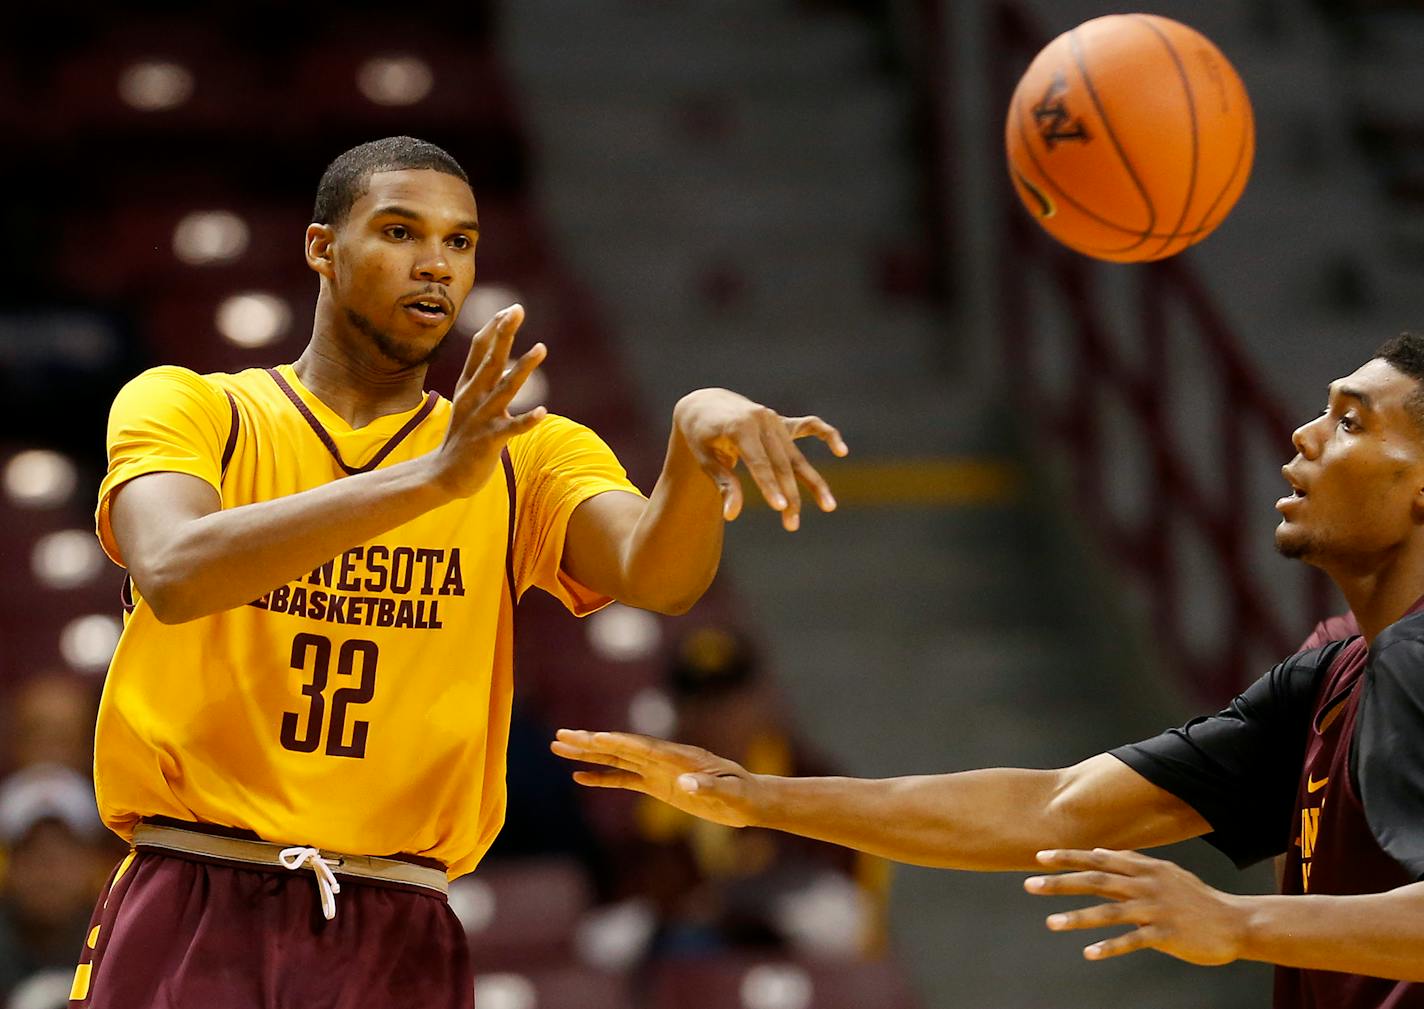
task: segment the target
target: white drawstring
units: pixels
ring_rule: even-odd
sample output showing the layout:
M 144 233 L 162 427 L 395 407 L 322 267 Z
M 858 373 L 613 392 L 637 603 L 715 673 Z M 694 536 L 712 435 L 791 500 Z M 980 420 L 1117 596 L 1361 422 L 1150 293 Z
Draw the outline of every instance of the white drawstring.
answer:
M 308 864 L 313 871 L 318 885 L 324 917 L 328 920 L 335 919 L 335 895 L 340 892 L 340 885 L 331 868 L 332 863 L 322 857 L 319 849 L 312 847 L 295 846 L 282 849 L 279 854 L 279 859 L 284 867 L 290 870 L 298 871 Z

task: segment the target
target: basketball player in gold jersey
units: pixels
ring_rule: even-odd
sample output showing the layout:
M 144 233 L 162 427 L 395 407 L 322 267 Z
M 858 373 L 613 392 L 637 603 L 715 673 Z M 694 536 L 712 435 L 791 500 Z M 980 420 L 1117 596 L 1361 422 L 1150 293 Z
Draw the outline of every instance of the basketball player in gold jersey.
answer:
M 444 898 L 446 879 L 473 870 L 503 822 L 514 603 L 530 587 L 544 588 L 580 616 L 615 600 L 664 613 L 686 611 L 715 577 L 725 523 L 741 511 L 740 461 L 789 531 L 799 525 L 800 481 L 827 512 L 836 502 L 794 441 L 812 435 L 845 454 L 840 434 L 817 418 L 787 419 L 726 389 L 697 390 L 676 405 L 663 473 L 646 499 L 593 431 L 539 409 L 511 416 L 507 406 L 547 353 L 540 343 L 508 366 L 523 308 L 508 307 L 475 335 L 452 401 L 424 389 L 425 370 L 474 284 L 479 213 L 464 171 L 441 149 L 410 138 L 387 138 L 343 153 L 323 175 L 305 254 L 320 283 L 312 340 L 295 364 L 208 376 L 169 366 L 143 373 L 119 392 L 109 420 L 109 469 L 100 491 L 96 528 L 106 552 L 129 572 L 133 603 L 107 679 L 96 735 L 96 789 L 104 822 L 134 844 L 97 908 L 71 997 L 97 1009 L 470 1007 L 473 995 L 462 931 Z

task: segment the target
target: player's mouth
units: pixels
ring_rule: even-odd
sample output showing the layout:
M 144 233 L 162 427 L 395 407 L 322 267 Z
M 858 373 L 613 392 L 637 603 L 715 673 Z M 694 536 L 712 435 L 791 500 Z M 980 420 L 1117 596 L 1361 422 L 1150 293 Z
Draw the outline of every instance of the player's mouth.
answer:
M 443 325 L 452 315 L 452 306 L 448 300 L 439 295 L 423 294 L 404 299 L 400 304 L 404 311 L 420 325 L 429 326 Z
M 1283 512 L 1288 508 L 1299 504 L 1304 501 L 1308 493 L 1296 476 L 1292 473 L 1289 466 L 1284 466 L 1281 473 L 1291 487 L 1291 493 L 1279 499 L 1275 506 L 1277 510 Z

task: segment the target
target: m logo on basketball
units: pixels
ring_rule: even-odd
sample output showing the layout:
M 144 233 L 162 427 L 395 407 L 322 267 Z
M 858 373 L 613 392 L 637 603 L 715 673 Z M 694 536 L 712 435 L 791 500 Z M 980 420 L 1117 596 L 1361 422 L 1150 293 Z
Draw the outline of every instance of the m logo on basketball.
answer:
M 1092 139 L 1081 120 L 1072 118 L 1063 99 L 1067 89 L 1066 77 L 1061 70 L 1052 76 L 1048 87 L 1039 103 L 1033 107 L 1032 112 L 1040 133 L 1050 152 L 1058 142 L 1071 140 L 1087 143 Z

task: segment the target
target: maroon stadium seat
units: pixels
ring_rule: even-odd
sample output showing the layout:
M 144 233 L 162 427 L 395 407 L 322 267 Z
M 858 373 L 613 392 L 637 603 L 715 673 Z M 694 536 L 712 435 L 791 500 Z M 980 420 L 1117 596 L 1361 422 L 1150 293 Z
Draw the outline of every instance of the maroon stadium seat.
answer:
M 668 960 L 655 967 L 649 1009 L 919 1009 L 921 1001 L 913 995 L 902 970 L 892 961 L 791 961 L 766 958 L 712 957 Z
M 453 902 L 469 933 L 472 956 L 478 970 L 497 971 L 566 961 L 571 957 L 574 929 L 591 902 L 591 888 L 582 868 L 572 859 L 553 857 L 490 862 L 464 881 L 456 881 Z
M 295 78 L 291 88 L 302 100 L 288 103 L 289 129 L 299 129 L 302 123 L 319 123 L 327 132 L 355 129 L 368 138 L 388 134 L 426 135 L 456 130 L 464 134 L 482 128 L 513 130 L 514 114 L 497 63 L 488 49 L 429 31 L 425 25 L 403 25 L 383 17 L 378 23 L 342 22 L 312 40 L 312 44 L 294 60 Z M 383 104 L 362 90 L 362 73 L 371 60 L 417 58 L 429 74 L 428 90 L 417 100 L 402 104 Z
M 234 371 L 295 361 L 310 338 L 317 288 L 315 277 L 298 277 L 284 286 L 259 284 L 216 277 L 148 296 L 141 307 L 140 332 L 154 363 L 181 365 L 199 372 Z M 217 315 L 226 298 L 252 292 L 277 297 L 288 313 L 285 331 L 275 342 L 253 348 L 233 345 L 219 334 Z
M 506 1005 L 531 1006 L 540 1009 L 628 1009 L 631 1005 L 627 981 L 620 976 L 577 965 L 565 965 L 533 969 L 527 972 L 500 972 L 481 975 L 476 980 L 476 1005 L 502 1006 Z
M 238 196 L 219 182 L 170 176 L 163 180 L 152 180 L 147 192 L 129 193 L 124 201 L 99 213 L 98 219 L 71 220 L 65 230 L 58 264 L 63 280 L 73 290 L 97 299 L 116 299 L 131 302 L 151 292 L 168 292 L 195 284 L 219 282 L 254 284 L 290 281 L 312 276 L 303 259 L 303 238 L 311 211 L 308 205 L 272 204 Z M 218 211 L 232 214 L 240 220 L 246 243 L 235 258 L 195 264 L 183 261 L 175 250 L 174 233 L 192 215 Z M 102 244 L 94 241 L 96 233 L 106 236 Z
M 43 126 L 60 137 L 78 132 L 91 138 L 117 136 L 129 139 L 160 136 L 188 139 L 211 137 L 223 141 L 235 134 L 252 136 L 264 130 L 272 110 L 280 102 L 268 88 L 269 75 L 243 52 L 227 45 L 221 38 L 189 20 L 148 22 L 125 18 L 119 28 L 70 53 L 56 68 L 43 105 L 54 113 Z M 132 68 L 142 63 L 164 63 L 181 67 L 188 80 L 176 87 L 184 99 L 166 107 L 142 109 L 124 99 L 125 80 L 133 88 Z M 163 79 L 157 79 L 147 93 L 161 95 Z

